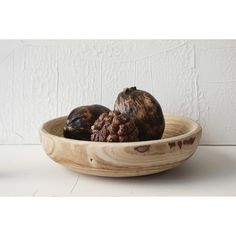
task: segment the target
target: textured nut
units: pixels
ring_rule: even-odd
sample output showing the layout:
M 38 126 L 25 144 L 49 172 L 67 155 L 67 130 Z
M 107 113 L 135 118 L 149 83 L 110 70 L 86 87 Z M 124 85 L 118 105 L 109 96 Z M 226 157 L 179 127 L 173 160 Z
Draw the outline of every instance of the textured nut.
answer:
M 84 106 L 78 107 L 71 112 L 68 117 L 66 123 L 64 127 L 64 137 L 73 139 L 84 140 L 90 140 L 91 134 L 92 134 L 91 127 L 93 125 L 95 121 L 102 113 L 111 111 L 109 109 L 103 106 L 99 105 L 91 105 L 89 106 Z
M 161 107 L 157 100 L 150 94 L 148 92 L 136 89 L 136 87 L 130 87 L 132 88 L 127 88 L 122 91 L 118 96 L 115 103 L 114 108 L 115 111 L 126 114 L 134 119 L 135 123 L 139 130 L 139 141 L 160 139 L 164 131 L 165 126 L 165 122 Z
M 91 139 L 92 141 L 113 142 L 126 142 L 139 141 L 138 136 L 139 132 L 138 129 L 135 124 L 133 119 L 128 116 L 129 115 L 118 113 L 120 112 L 108 112 L 110 113 L 105 113 L 101 114 L 92 127 L 92 132 Z

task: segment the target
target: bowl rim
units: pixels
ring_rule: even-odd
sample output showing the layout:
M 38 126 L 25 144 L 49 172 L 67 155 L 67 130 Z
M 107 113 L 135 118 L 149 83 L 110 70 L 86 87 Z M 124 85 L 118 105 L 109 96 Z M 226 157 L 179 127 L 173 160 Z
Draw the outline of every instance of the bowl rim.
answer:
M 191 123 L 193 127 L 196 126 L 193 129 L 183 134 L 168 138 L 166 138 L 155 140 L 140 141 L 132 142 L 101 142 L 91 141 L 79 140 L 71 139 L 55 135 L 49 132 L 45 129 L 45 126 L 57 120 L 62 119 L 67 117 L 67 115 L 58 117 L 47 121 L 42 125 L 40 129 L 40 133 L 43 133 L 47 135 L 52 136 L 60 140 L 61 140 L 72 143 L 81 144 L 94 144 L 103 146 L 106 145 L 117 146 L 115 145 L 124 146 L 130 146 L 130 145 L 134 146 L 147 145 L 156 144 L 160 144 L 168 142 L 172 142 L 179 141 L 202 132 L 202 128 L 200 124 L 188 117 L 172 114 L 168 113 L 164 113 L 164 117 L 169 116 L 171 116 L 189 123 L 190 125 Z

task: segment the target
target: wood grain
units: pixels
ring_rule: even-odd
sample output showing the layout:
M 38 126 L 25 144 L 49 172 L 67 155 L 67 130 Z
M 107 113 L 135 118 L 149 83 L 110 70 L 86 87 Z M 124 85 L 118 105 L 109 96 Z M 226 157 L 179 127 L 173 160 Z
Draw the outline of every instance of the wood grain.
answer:
M 195 151 L 199 143 L 201 135 L 201 127 L 195 122 L 187 118 L 170 115 L 165 115 L 166 125 L 163 139 L 159 140 L 137 142 L 119 143 L 92 142 L 67 139 L 63 137 L 63 128 L 66 118 L 67 117 L 61 117 L 45 123 L 40 131 L 42 145 L 47 155 L 55 161 L 69 168 L 79 172 L 94 175 L 116 177 L 136 176 L 157 173 L 174 167 L 180 164 L 191 156 Z

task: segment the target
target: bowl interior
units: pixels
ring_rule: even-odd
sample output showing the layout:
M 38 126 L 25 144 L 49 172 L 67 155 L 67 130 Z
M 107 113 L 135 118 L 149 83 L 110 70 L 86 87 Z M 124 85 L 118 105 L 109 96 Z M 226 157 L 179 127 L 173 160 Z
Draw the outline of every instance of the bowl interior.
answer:
M 195 122 L 190 119 L 178 116 L 170 115 L 165 114 L 165 128 L 164 133 L 162 139 L 175 137 L 196 131 L 199 127 L 199 125 Z M 42 128 L 48 133 L 56 136 L 63 137 L 63 128 L 67 118 L 66 116 L 58 118 L 51 120 L 45 123 Z

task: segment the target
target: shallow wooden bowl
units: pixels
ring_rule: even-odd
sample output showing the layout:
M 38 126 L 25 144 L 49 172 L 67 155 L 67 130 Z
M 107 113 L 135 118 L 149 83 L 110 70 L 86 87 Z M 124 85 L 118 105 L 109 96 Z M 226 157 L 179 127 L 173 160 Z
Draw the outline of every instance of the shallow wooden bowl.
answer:
M 87 174 L 100 176 L 119 177 L 138 176 L 152 174 L 174 168 L 193 155 L 199 143 L 201 135 L 201 128 L 195 121 L 183 117 L 171 115 L 165 115 L 166 126 L 162 140 L 120 143 L 114 143 L 83 141 L 68 139 L 63 137 L 63 127 L 67 117 L 62 117 L 48 121 L 44 124 L 40 130 L 41 142 L 44 149 L 48 156 L 55 161 L 73 170 Z

